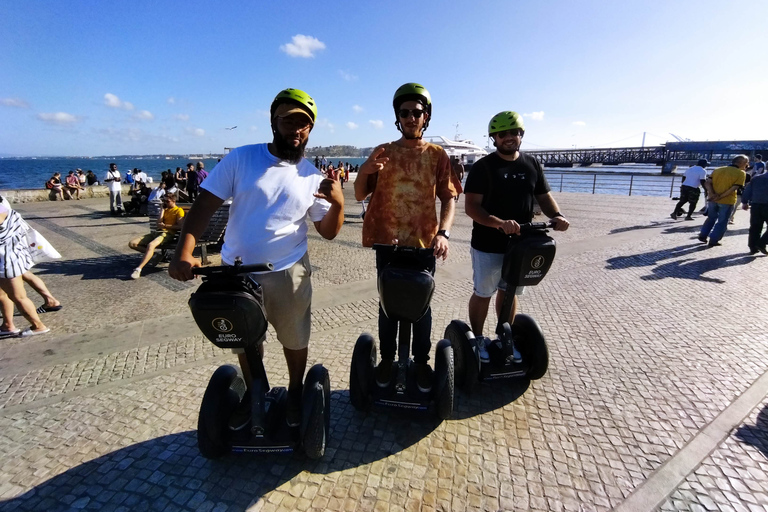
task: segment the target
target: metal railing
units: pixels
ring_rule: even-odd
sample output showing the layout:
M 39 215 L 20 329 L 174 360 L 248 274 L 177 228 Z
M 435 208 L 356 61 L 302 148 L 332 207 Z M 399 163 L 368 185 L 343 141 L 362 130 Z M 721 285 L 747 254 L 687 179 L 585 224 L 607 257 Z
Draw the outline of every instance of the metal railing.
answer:
M 545 174 L 552 190 L 563 192 L 577 192 L 597 194 L 634 195 L 666 197 L 672 197 L 679 188 L 682 181 L 681 176 L 604 173 L 571 172 L 567 173 L 547 170 Z

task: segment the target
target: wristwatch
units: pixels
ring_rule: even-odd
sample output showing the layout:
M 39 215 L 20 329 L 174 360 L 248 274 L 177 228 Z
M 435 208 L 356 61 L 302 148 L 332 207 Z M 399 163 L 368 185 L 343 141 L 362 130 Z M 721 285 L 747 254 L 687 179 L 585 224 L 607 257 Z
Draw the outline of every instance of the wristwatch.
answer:
M 444 237 L 447 241 L 448 240 L 450 239 L 450 232 L 447 230 L 439 230 L 436 235 L 440 235 Z

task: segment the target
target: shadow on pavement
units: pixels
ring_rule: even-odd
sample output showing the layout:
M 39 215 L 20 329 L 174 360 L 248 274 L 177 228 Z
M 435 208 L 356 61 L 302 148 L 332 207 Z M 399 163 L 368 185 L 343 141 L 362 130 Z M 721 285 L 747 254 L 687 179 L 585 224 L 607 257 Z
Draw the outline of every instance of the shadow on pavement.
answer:
M 745 443 L 756 447 L 768 459 L 768 406 L 765 406 L 758 414 L 755 425 L 743 425 L 736 430 L 735 434 L 738 439 Z
M 433 414 L 419 415 L 396 411 L 373 410 L 366 414 L 355 411 L 349 402 L 349 392 L 334 390 L 332 394 L 331 432 L 324 457 L 316 461 L 308 459 L 300 449 L 292 454 L 231 454 L 216 460 L 208 460 L 199 455 L 196 431 L 179 432 L 131 445 L 81 464 L 53 477 L 15 498 L 0 503 L 1 510 L 50 511 L 80 509 L 107 510 L 244 510 L 267 494 L 304 472 L 311 474 L 329 474 L 379 461 L 408 448 L 426 438 L 440 423 Z M 308 476 L 297 480 L 287 492 L 294 498 L 312 501 L 319 481 Z M 393 463 L 385 462 L 384 475 L 393 475 L 399 468 Z
M 633 255 L 616 257 L 608 259 L 606 269 L 611 270 L 617 270 L 634 267 L 655 267 L 651 269 L 651 275 L 642 276 L 641 279 L 648 280 L 662 279 L 668 277 L 706 281 L 716 283 L 724 283 L 723 279 L 710 278 L 703 275 L 707 272 L 722 268 L 750 263 L 757 258 L 744 254 L 730 254 L 703 259 L 685 258 L 686 256 L 706 251 L 716 254 L 720 248 L 708 248 L 706 244 L 698 243 Z M 660 263 L 674 258 L 683 258 L 664 263 Z
M 530 380 L 526 378 L 518 379 L 504 379 L 488 382 L 480 382 L 474 386 L 471 392 L 457 391 L 455 395 L 453 420 L 461 420 L 482 415 L 491 411 L 500 409 L 514 402 L 526 392 L 530 385 Z
M 116 279 L 123 280 L 140 260 L 140 254 L 124 254 L 69 260 L 61 260 L 53 262 L 44 262 L 35 265 L 36 274 L 43 276 L 50 275 L 81 276 L 85 280 L 97 279 L 101 280 L 110 279 Z M 145 274 L 154 272 L 154 268 L 147 267 Z

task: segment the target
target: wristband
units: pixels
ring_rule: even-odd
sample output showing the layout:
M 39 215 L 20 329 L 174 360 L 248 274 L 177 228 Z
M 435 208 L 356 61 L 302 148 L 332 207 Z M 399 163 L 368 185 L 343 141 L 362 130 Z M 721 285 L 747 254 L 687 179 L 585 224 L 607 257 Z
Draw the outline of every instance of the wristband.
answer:
M 564 219 L 564 216 L 559 211 L 555 213 L 551 218 L 559 217 L 563 217 Z

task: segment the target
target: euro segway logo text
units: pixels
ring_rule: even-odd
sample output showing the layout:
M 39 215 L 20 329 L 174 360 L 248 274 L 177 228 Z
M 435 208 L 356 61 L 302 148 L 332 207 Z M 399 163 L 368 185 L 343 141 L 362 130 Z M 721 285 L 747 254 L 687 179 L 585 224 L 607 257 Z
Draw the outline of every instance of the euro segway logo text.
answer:
M 218 332 L 230 332 L 233 328 L 233 324 L 228 320 L 224 318 L 218 317 L 220 318 L 216 318 L 212 321 L 212 325 Z

